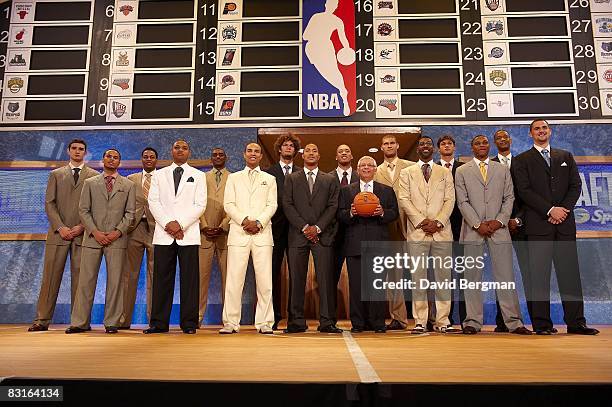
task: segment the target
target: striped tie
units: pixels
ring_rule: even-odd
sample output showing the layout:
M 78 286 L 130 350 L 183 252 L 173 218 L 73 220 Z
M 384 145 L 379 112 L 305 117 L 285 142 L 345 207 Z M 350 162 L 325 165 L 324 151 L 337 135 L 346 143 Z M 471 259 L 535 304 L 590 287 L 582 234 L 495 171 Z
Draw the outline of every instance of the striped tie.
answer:
M 143 194 L 146 200 L 148 197 L 151 181 L 151 176 L 153 176 L 149 173 L 148 173 L 146 174 L 145 175 L 145 180 L 143 186 Z

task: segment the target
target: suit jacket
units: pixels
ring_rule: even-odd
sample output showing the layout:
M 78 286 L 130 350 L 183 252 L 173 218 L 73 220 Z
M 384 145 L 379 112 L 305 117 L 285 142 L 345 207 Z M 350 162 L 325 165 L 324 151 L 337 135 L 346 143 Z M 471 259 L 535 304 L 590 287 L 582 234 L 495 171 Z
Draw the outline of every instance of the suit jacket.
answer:
M 472 228 L 483 221 L 497 219 L 502 223 L 503 227 L 499 229 L 491 236 L 491 240 L 496 243 L 510 241 L 510 235 L 506 226 L 511 215 L 514 199 L 512 178 L 507 167 L 495 161 L 489 160 L 486 183 L 482 178 L 479 167 L 473 160 L 457 169 L 455 182 L 457 202 L 464 219 L 462 226 L 460 241 L 466 243 L 480 243 L 485 239 Z
M 284 212 L 282 204 L 285 178 L 283 167 L 282 169 L 278 162 L 263 171 L 274 176 L 277 184 L 277 209 L 272 219 L 272 231 L 275 242 L 278 239 L 286 239 L 285 234 L 289 226 L 289 224 Z M 297 172 L 303 168 L 293 165 L 292 173 Z
M 200 229 L 202 230 L 206 227 L 221 227 L 226 233 L 229 232 L 229 224 L 230 218 L 226 213 L 223 206 L 224 193 L 227 180 L 230 173 L 225 167 L 221 171 L 221 180 L 217 187 L 215 170 L 213 169 L 205 173 L 207 192 L 207 201 L 206 208 L 200 219 Z M 227 234 L 220 236 L 212 241 L 202 233 L 201 238 L 201 248 L 208 248 L 212 246 L 214 241 L 220 249 L 226 248 L 227 244 Z
M 453 237 L 450 222 L 450 217 L 455 205 L 455 191 L 453 177 L 449 170 L 437 164 L 432 164 L 429 182 L 426 182 L 420 166 L 416 165 L 404 168 L 400 174 L 400 186 L 399 205 L 402 211 L 406 214 L 408 219 L 407 228 L 407 241 L 423 241 L 432 239 L 436 241 L 452 241 Z M 422 229 L 416 228 L 425 218 L 439 221 L 444 225 L 443 229 L 429 238 Z
M 98 172 L 89 167 L 84 165 L 79 175 L 79 179 L 76 185 L 74 183 L 73 173 L 69 165 L 65 165 L 50 172 L 45 197 L 45 209 L 49 222 L 49 226 L 46 244 L 57 245 L 68 245 L 72 242 L 62 239 L 58 231 L 59 227 L 73 227 L 81 223 L 79 215 L 79 201 L 85 180 L 98 175 Z M 83 237 L 81 235 L 73 239 L 77 244 L 81 244 Z
M 148 197 L 149 207 L 157 223 L 154 234 L 153 245 L 171 245 L 175 239 L 165 231 L 165 226 L 170 222 L 176 220 L 183 227 L 184 238 L 175 242 L 180 246 L 193 245 L 201 245 L 200 236 L 199 219 L 205 209 L 207 196 L 204 173 L 186 163 L 182 165 L 183 173 L 175 195 L 173 172 L 176 165 L 172 165 L 156 171 L 153 175 Z
M 348 179 L 349 184 L 359 182 L 359 177 L 356 170 L 353 168 L 349 176 L 347 177 Z M 331 171 L 327 174 L 333 175 L 336 180 L 338 181 L 338 185 L 340 185 L 341 179 L 338 178 L 338 175 L 336 171 L 336 167 L 335 169 Z
M 460 232 L 462 224 L 463 219 L 461 213 L 457 204 L 457 200 L 455 200 L 455 204 L 450 219 L 451 227 L 453 235 L 453 240 L 458 241 L 460 236 Z M 452 172 L 453 179 L 455 179 L 457 169 L 465 163 L 455 159 L 451 168 Z M 436 164 L 442 165 L 440 160 Z
M 342 244 L 343 246 L 345 233 L 346 225 L 345 225 L 337 220 L 336 222 L 337 226 L 336 235 L 334 241 L 334 246 L 341 249 Z M 356 170 L 353 168 L 349 177 L 349 185 L 353 183 L 359 183 L 359 177 Z M 341 188 L 340 184 L 341 180 L 339 179 L 337 173 L 335 169 L 328 173 L 333 176 L 338 182 L 338 187 Z
M 384 241 L 389 240 L 389 230 L 388 225 L 393 222 L 398 218 L 398 206 L 396 196 L 392 188 L 375 181 L 373 183 L 373 192 L 379 199 L 384 211 L 383 217 L 365 217 L 355 216 L 351 217 L 350 213 L 350 209 L 355 197 L 360 191 L 360 183 L 352 183 L 345 187 L 341 188 L 339 201 L 338 214 L 338 218 L 346 227 L 346 233 L 343 246 L 343 256 L 361 256 L 361 241 Z
M 385 185 L 392 187 L 395 193 L 397 199 L 399 196 L 399 186 L 400 174 L 403 169 L 407 167 L 415 164 L 415 162 L 399 159 L 395 170 L 393 179 L 390 178 L 387 168 L 386 162 L 383 162 L 377 169 L 374 180 Z M 401 210 L 398 219 L 393 223 L 389 223 L 390 240 L 406 240 L 407 230 L 407 221 L 406 216 Z
M 252 237 L 255 246 L 273 246 L 272 224 L 271 219 L 277 209 L 277 185 L 274 176 L 260 170 L 254 184 L 251 186 L 247 168 L 229 175 L 226 183 L 224 197 L 224 210 L 230 218 L 229 224 L 230 226 L 227 244 L 235 246 L 246 246 Z M 261 232 L 251 236 L 243 230 L 241 224 L 245 218 L 252 220 L 258 220 L 262 226 Z
M 136 201 L 135 202 L 135 212 L 134 217 L 128 229 L 128 234 L 134 230 L 143 219 L 143 215 L 146 215 L 146 221 L 149 227 L 149 231 L 153 231 L 155 227 L 155 220 L 153 215 L 150 211 L 147 199 L 145 198 L 142 185 L 143 181 L 143 174 L 141 170 L 140 172 L 128 175 L 128 179 L 134 183 Z
M 545 235 L 553 233 L 556 229 L 559 233 L 575 236 L 576 228 L 573 209 L 581 193 L 582 185 L 575 160 L 570 152 L 564 150 L 550 149 L 551 164 L 550 168 L 538 150 L 533 147 L 516 157 L 512 164 L 512 169 L 515 176 L 517 192 L 523 204 L 525 231 L 527 235 Z M 554 206 L 560 206 L 570 210 L 568 216 L 565 221 L 558 225 L 554 225 L 548 222 L 547 212 Z
M 85 231 L 82 245 L 86 247 L 97 248 L 103 247 L 93 238 L 93 231 L 110 232 L 117 230 L 121 231 L 121 236 L 107 247 L 112 248 L 127 248 L 127 231 L 133 219 L 135 211 L 135 190 L 133 182 L 120 175 L 116 179 L 111 194 L 107 192 L 104 174 L 100 174 L 94 177 L 85 180 L 79 203 L 79 214 L 82 222 L 85 227 Z
M 518 193 L 516 180 L 514 172 L 514 164 L 511 164 L 510 170 L 513 182 L 514 190 L 513 190 L 515 198 L 511 215 L 511 219 L 520 218 L 523 223 L 524 221 L 524 215 L 523 204 Z M 517 229 L 516 233 L 512 235 L 513 239 L 524 236 L 525 228 L 524 224 Z M 500 157 L 496 156 L 490 159 L 493 161 L 500 162 L 499 158 Z
M 336 232 L 336 215 L 338 204 L 339 182 L 331 175 L 320 170 L 316 176 L 312 194 L 309 190 L 305 169 L 288 175 L 285 180 L 283 199 L 283 205 L 285 213 L 290 224 L 288 239 L 288 247 L 298 247 L 307 246 L 309 242 L 301 231 L 306 224 L 318 226 L 321 230 L 319 237 L 321 246 L 332 246 Z

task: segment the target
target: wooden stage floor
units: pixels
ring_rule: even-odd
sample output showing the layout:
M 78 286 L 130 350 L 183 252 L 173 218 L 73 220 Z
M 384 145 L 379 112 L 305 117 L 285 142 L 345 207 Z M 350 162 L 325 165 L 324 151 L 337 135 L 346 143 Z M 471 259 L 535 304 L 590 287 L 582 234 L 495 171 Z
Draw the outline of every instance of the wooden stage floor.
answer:
M 336 383 L 445 384 L 612 384 L 612 326 L 600 326 L 601 334 L 595 337 L 568 335 L 563 332 L 553 336 L 522 336 L 492 333 L 492 326 L 476 336 L 428 334 L 412 336 L 408 330 L 399 332 L 332 335 L 316 333 L 316 323 L 311 323 L 308 333 L 288 335 L 278 332 L 274 335 L 260 335 L 251 327 L 246 327 L 237 335 L 219 335 L 213 326 L 198 331 L 197 335 L 185 335 L 176 329 L 167 334 L 145 335 L 138 328 L 108 336 L 99 325 L 92 332 L 70 335 L 64 334 L 65 326 L 54 326 L 47 332 L 27 333 L 27 325 L 0 325 L 0 378 L 128 380 L 203 382 Z M 349 328 L 345 321 L 338 326 Z

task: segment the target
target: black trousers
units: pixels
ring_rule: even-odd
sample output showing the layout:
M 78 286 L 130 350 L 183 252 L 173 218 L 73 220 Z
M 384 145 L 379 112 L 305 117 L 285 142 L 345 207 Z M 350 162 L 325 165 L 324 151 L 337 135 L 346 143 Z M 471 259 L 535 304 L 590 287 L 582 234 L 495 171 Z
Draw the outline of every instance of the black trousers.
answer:
M 529 250 L 527 241 L 524 237 L 513 239 L 513 243 L 514 251 L 517 257 L 519 268 L 521 275 L 527 303 L 527 307 L 530 318 L 533 322 L 531 294 L 531 275 L 529 272 Z M 498 301 L 496 300 L 496 305 L 497 309 L 496 318 L 496 323 L 497 327 L 504 328 L 506 327 L 504 321 Z
M 152 304 L 150 326 L 162 329 L 168 329 L 173 299 L 177 260 L 180 268 L 180 329 L 198 328 L 199 296 L 199 245 L 179 246 L 175 241 L 170 245 L 154 245 L 154 265 L 152 295 Z
M 467 314 L 463 292 L 462 290 L 455 292 L 455 290 L 451 290 L 451 305 L 449 315 L 449 320 L 452 326 L 457 323 L 462 324 L 465 319 Z M 458 243 L 455 241 L 453 245 L 453 257 L 463 256 L 463 245 Z M 455 307 L 455 300 L 457 300 L 458 306 L 459 317 L 459 321 L 455 321 L 453 316 Z M 455 280 L 457 280 L 464 277 L 463 273 L 457 273 L 453 268 L 452 275 Z
M 281 271 L 282 263 L 288 247 L 288 229 L 286 229 L 281 233 L 275 237 L 274 242 L 272 258 L 272 296 L 274 312 L 274 320 L 276 324 L 283 319 L 282 312 L 282 275 Z M 289 257 L 287 254 L 287 265 L 289 268 Z M 290 300 L 291 290 L 289 290 L 289 300 L 288 304 L 290 304 Z
M 336 310 L 336 306 L 334 301 L 335 297 L 332 292 L 334 266 L 333 251 L 333 247 L 310 243 L 306 246 L 298 247 L 289 247 L 288 253 L 290 268 L 290 298 L 288 327 L 292 327 L 300 329 L 307 327 L 304 315 L 304 309 L 306 282 L 308 269 L 309 254 L 312 252 L 315 268 L 316 279 L 318 284 L 319 298 L 319 312 L 320 328 L 326 327 L 335 323 Z
M 374 330 L 385 328 L 385 312 L 387 308 L 387 301 L 362 301 L 362 283 L 361 256 L 346 256 L 349 283 L 350 303 L 350 316 L 352 327 L 362 329 L 370 328 Z M 365 283 L 372 289 L 371 280 Z M 385 281 L 385 276 L 378 276 Z M 372 279 L 372 276 L 366 278 Z

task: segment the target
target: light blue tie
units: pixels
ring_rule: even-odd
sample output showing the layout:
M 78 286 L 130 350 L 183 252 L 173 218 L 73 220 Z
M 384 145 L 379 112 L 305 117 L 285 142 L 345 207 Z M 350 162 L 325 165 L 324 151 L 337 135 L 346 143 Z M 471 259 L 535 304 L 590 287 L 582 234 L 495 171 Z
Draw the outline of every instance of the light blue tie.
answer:
M 548 166 L 550 167 L 550 160 L 549 151 L 547 149 L 543 149 L 541 152 L 541 153 L 545 160 Z

